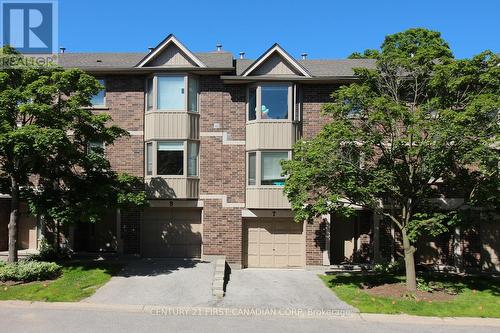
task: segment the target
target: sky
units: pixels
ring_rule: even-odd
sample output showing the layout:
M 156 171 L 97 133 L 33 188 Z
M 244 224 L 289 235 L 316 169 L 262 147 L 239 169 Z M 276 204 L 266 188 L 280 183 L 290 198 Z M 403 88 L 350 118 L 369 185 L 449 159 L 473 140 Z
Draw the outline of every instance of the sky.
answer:
M 236 57 L 239 52 L 245 52 L 247 58 L 256 58 L 276 42 L 297 58 L 305 51 L 309 59 L 344 58 L 353 52 L 371 48 L 378 48 L 386 35 L 416 27 L 423 27 L 441 32 L 457 58 L 470 57 L 486 49 L 500 53 L 500 0 L 353 0 L 349 1 L 327 0 L 238 0 L 175 0 L 59 0 L 59 46 L 65 46 L 68 52 L 146 52 L 148 47 L 154 47 L 171 32 L 193 52 L 214 51 L 216 44 L 221 43 L 224 50 L 231 51 Z

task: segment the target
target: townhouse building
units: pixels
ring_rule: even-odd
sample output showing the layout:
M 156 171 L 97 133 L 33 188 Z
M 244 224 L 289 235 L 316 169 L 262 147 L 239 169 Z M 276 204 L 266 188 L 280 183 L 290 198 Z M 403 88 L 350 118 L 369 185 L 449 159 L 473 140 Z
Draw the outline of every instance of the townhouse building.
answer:
M 109 212 L 100 224 L 77 224 L 67 231 L 68 242 L 77 251 L 115 252 L 150 257 L 205 258 L 216 255 L 225 255 L 230 267 L 302 267 L 349 263 L 372 263 L 396 257 L 399 250 L 395 228 L 388 222 L 368 211 L 360 211 L 349 220 L 326 215 L 311 222 L 295 223 L 289 202 L 283 192 L 284 179 L 281 175 L 280 160 L 291 158 L 293 144 L 298 140 L 315 136 L 329 119 L 321 114 L 321 106 L 330 100 L 330 95 L 338 86 L 355 81 L 353 67 L 375 67 L 375 61 L 370 59 L 310 60 L 304 53 L 298 60 L 276 43 L 256 59 L 246 59 L 243 53 L 236 59 L 219 45 L 214 52 L 193 53 L 172 34 L 156 46 L 145 53 L 60 53 L 59 64 L 67 68 L 79 68 L 93 74 L 106 88 L 93 99 L 93 112 L 110 113 L 114 123 L 130 132 L 129 136 L 104 149 L 114 169 L 143 178 L 151 207 L 142 210 Z M 457 256 L 470 258 L 470 265 L 500 270 L 497 254 L 500 236 L 498 228 L 490 225 L 479 225 L 468 233 L 450 234 L 436 240 L 424 240 L 417 255 L 421 262 L 435 264 L 453 264 Z M 25 208 L 21 219 L 20 244 L 26 248 L 37 247 L 37 218 L 29 217 Z M 8 196 L 0 200 L 0 250 L 6 246 L 6 211 Z

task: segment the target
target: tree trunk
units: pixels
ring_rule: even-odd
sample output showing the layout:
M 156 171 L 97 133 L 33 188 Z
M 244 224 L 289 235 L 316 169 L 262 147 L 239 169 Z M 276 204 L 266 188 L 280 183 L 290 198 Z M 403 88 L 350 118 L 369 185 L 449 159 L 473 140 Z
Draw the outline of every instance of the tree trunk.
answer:
M 411 245 L 407 235 L 403 229 L 402 233 L 405 264 L 406 280 L 406 287 L 408 292 L 415 293 L 417 289 L 416 284 L 416 273 L 414 255 L 416 249 Z
M 8 226 L 8 262 L 12 263 L 18 261 L 18 253 L 17 244 L 18 232 L 19 210 L 20 205 L 19 200 L 19 186 L 17 180 L 11 177 L 11 207 L 10 218 Z

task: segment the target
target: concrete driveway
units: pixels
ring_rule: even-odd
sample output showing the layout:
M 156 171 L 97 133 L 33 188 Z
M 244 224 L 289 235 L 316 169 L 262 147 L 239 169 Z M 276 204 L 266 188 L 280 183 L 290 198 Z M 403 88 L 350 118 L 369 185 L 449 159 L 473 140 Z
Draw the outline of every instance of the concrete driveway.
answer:
M 137 259 L 129 262 L 118 276 L 113 277 L 108 283 L 96 291 L 94 295 L 84 300 L 83 302 L 111 304 L 156 305 L 201 306 L 206 306 L 212 302 L 212 284 L 214 272 L 214 263 L 191 260 L 153 259 Z
M 318 272 L 303 270 L 282 270 L 260 269 L 233 270 L 226 288 L 226 295 L 223 300 L 219 302 L 218 306 L 244 308 L 249 308 L 319 310 L 337 310 L 358 311 L 342 301 L 330 290 L 329 290 L 317 276 Z

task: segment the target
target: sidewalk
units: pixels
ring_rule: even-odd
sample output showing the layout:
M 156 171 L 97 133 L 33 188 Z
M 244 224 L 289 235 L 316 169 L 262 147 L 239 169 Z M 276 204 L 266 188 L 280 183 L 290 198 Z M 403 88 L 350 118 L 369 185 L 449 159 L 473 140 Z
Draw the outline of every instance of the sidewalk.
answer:
M 154 316 L 217 316 L 240 317 L 271 317 L 313 319 L 335 320 L 346 321 L 360 321 L 376 323 L 403 323 L 429 325 L 487 327 L 500 327 L 500 319 L 494 318 L 445 317 L 436 317 L 414 316 L 402 314 L 398 315 L 376 314 L 360 313 L 330 310 L 323 313 L 316 310 L 309 312 L 298 309 L 286 309 L 274 311 L 266 309 L 223 308 L 219 307 L 185 307 L 163 306 L 140 305 L 108 304 L 77 302 L 56 302 L 52 303 L 46 302 L 12 301 L 0 301 L 0 311 L 4 308 L 9 308 L 33 310 L 38 309 L 53 310 L 93 311 L 123 313 L 148 313 Z

